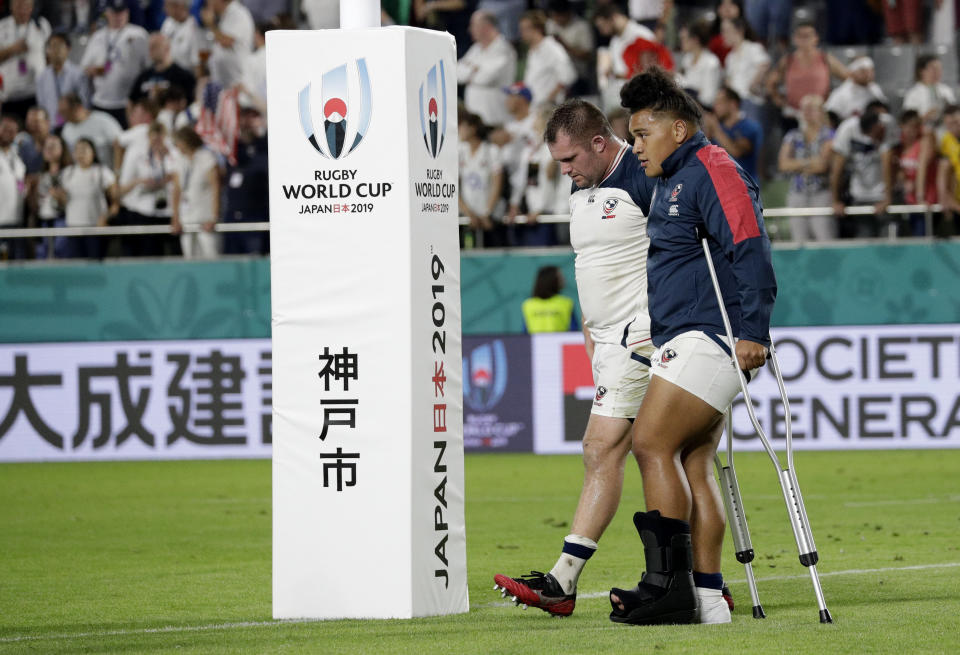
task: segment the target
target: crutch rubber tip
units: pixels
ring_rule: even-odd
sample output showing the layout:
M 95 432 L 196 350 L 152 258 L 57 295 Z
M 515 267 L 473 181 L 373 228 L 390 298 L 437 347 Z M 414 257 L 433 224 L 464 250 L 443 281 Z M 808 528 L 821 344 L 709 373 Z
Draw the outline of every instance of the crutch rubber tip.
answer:
M 766 618 L 766 616 L 762 606 L 758 605 L 754 605 L 752 609 L 753 613 L 753 618 L 758 619 L 762 619 Z
M 822 623 L 834 623 L 830 613 L 828 609 L 823 609 L 819 611 L 820 621 Z

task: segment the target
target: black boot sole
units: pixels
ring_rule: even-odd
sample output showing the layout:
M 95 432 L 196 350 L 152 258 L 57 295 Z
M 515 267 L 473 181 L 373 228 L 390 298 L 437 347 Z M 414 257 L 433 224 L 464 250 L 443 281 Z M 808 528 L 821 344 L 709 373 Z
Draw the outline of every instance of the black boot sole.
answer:
M 697 609 L 681 610 L 655 615 L 647 615 L 638 608 L 633 610 L 625 615 L 617 615 L 612 612 L 610 615 L 610 620 L 617 623 L 636 625 L 656 625 L 679 624 L 689 624 L 698 623 L 698 614 Z

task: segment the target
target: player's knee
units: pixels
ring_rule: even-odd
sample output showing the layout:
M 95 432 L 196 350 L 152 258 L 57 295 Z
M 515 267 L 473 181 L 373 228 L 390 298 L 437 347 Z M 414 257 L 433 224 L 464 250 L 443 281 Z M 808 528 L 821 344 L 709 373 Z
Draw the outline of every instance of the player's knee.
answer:
M 642 430 L 634 431 L 631 448 L 632 453 L 640 466 L 643 467 L 645 463 L 649 462 L 659 456 L 659 449 L 656 440 Z
M 611 465 L 617 465 L 621 463 L 626 454 L 627 435 L 621 440 L 596 437 L 587 434 L 583 442 L 583 462 L 586 470 L 596 470 Z

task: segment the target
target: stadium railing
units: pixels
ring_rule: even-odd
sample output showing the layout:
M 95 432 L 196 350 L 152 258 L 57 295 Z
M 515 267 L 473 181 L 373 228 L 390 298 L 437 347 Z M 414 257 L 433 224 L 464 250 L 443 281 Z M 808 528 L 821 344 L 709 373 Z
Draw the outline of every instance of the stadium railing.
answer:
M 9 228 L 0 230 L 0 239 L 90 236 L 115 236 L 161 234 L 170 234 L 170 227 L 163 225 L 128 225 L 124 226 L 56 227 L 34 228 Z M 765 219 L 775 218 L 829 216 L 836 215 L 832 207 L 779 207 L 764 209 Z M 910 205 L 889 205 L 884 214 L 899 215 L 924 214 L 926 226 L 925 232 L 929 235 L 933 233 L 933 215 L 943 210 L 939 204 L 929 205 L 918 204 Z M 270 231 L 270 222 L 220 222 L 214 226 L 215 232 L 226 233 Z M 862 216 L 876 214 L 876 208 L 871 205 L 846 206 L 845 216 Z M 565 214 L 544 214 L 537 217 L 538 223 L 568 223 L 570 216 Z M 188 233 L 204 231 L 201 225 L 183 225 L 183 231 Z M 527 216 L 521 215 L 516 218 L 515 224 L 527 224 Z M 465 226 L 469 225 L 469 218 L 460 216 L 459 225 Z M 895 227 L 892 223 L 889 238 L 897 238 Z

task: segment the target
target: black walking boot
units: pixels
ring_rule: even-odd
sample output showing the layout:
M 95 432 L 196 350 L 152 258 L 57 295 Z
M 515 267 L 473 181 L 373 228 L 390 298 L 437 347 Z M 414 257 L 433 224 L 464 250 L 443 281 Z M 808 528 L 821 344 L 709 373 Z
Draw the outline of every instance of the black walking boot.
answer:
M 658 624 L 676 624 L 697 623 L 698 601 L 692 574 L 692 548 L 689 522 L 663 517 L 657 509 L 646 513 L 638 512 L 634 516 L 634 522 L 644 546 L 645 570 L 637 587 L 631 590 L 615 588 L 610 591 L 612 608 L 610 619 L 615 622 L 641 625 Z

